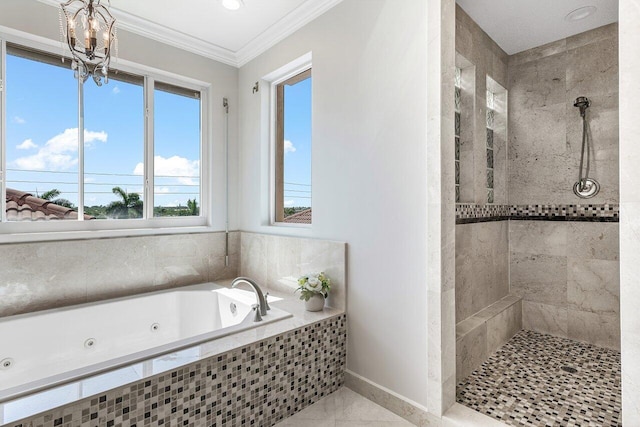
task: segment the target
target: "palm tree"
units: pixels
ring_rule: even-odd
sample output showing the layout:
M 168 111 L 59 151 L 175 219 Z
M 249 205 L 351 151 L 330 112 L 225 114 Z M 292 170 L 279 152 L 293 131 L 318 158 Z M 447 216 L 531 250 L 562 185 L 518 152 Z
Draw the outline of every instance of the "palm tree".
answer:
M 106 212 L 108 216 L 116 219 L 127 218 L 141 218 L 143 210 L 143 203 L 138 193 L 128 193 L 120 187 L 114 187 L 112 190 L 113 193 L 119 196 L 122 200 L 111 202 L 106 208 Z
M 193 200 L 189 199 L 187 201 L 187 206 L 188 214 L 192 216 L 198 216 L 199 214 L 199 208 L 198 208 L 196 199 L 194 198 Z
M 60 190 L 54 188 L 43 193 L 39 198 L 49 201 L 54 204 L 65 207 L 73 209 L 76 207 L 67 199 L 57 197 L 61 194 Z

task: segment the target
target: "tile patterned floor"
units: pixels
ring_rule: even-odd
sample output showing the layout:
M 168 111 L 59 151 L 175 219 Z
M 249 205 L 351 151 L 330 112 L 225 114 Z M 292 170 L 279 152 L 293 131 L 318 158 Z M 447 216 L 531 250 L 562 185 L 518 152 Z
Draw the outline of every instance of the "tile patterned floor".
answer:
M 414 427 L 411 423 L 349 389 L 344 387 L 278 424 L 275 427 L 405 427 Z
M 621 381 L 619 352 L 587 344 L 530 331 L 521 331 L 493 355 L 457 387 L 457 402 L 513 426 L 621 426 Z M 562 370 L 563 365 L 576 368 L 577 373 L 569 373 Z

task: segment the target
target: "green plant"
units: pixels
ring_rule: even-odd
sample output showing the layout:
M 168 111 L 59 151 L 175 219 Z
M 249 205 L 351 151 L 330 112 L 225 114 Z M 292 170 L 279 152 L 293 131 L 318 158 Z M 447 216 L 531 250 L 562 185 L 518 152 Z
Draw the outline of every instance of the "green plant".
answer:
M 330 290 L 331 280 L 322 272 L 301 276 L 298 280 L 299 287 L 295 290 L 301 292 L 300 299 L 307 301 L 315 294 L 321 294 L 326 299 Z
M 143 211 L 143 203 L 138 193 L 129 193 L 120 187 L 114 187 L 112 190 L 113 193 L 119 196 L 122 200 L 111 202 L 106 208 L 106 215 L 112 218 L 141 218 Z

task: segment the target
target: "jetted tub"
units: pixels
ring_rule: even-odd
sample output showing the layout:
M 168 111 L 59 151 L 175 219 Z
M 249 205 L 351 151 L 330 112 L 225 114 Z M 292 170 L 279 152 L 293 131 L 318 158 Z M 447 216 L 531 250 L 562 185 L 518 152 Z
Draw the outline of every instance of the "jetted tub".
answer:
M 100 373 L 183 348 L 289 317 L 292 315 L 276 308 L 271 309 L 261 322 L 254 322 L 251 306 L 257 301 L 252 291 L 225 288 L 212 282 L 175 289 L 27 314 L 0 318 L 0 402 Z M 270 303 L 277 300 L 269 296 Z

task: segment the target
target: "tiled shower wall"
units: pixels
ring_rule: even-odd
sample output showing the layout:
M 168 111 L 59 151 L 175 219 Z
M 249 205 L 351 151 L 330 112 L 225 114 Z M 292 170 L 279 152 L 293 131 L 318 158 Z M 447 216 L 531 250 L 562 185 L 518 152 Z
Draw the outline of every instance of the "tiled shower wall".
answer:
M 618 164 L 618 60 L 617 24 L 612 24 L 520 53 L 509 57 L 509 203 L 521 205 L 532 204 L 574 204 L 586 201 L 576 197 L 571 190 L 579 175 L 582 126 L 579 110 L 572 105 L 578 96 L 587 96 L 592 103 L 586 115 L 590 124 L 595 154 L 590 173 L 601 185 L 600 194 L 585 202 L 593 204 L 619 203 Z
M 523 328 L 569 338 L 619 350 L 620 346 L 619 279 L 619 240 L 617 223 L 589 222 L 511 221 L 510 228 L 511 270 L 511 292 L 523 297 Z
M 509 89 L 509 152 L 507 175 L 503 182 L 508 183 L 506 205 L 460 204 L 457 209 L 456 242 L 456 321 L 461 322 L 508 293 L 522 297 L 523 327 L 612 348 L 619 348 L 618 169 L 618 90 L 617 25 L 613 24 L 508 57 L 508 82 L 499 79 L 507 69 L 496 45 L 458 6 L 456 12 L 456 50 L 475 65 L 475 81 L 482 86 L 487 74 Z M 588 200 L 578 199 L 571 190 L 577 179 L 581 144 L 581 119 L 572 102 L 579 96 L 587 96 L 592 102 L 588 115 L 595 151 L 590 175 L 602 184 L 600 195 Z M 477 87 L 476 112 L 466 118 L 473 130 L 484 116 L 483 87 Z M 502 203 L 498 189 L 501 177 L 496 175 L 496 203 Z M 477 161 L 460 167 L 480 168 Z M 479 174 L 475 174 L 477 182 L 483 180 Z M 473 144 L 484 145 L 474 139 Z
M 477 223 L 456 225 L 456 322 L 458 323 L 498 301 L 509 293 L 509 258 L 508 235 L 508 221 L 493 221 Z
M 461 123 L 463 148 L 470 144 L 473 155 L 461 157 L 460 168 L 474 170 L 472 189 L 462 188 L 466 184 L 461 182 L 461 194 L 469 194 L 470 199 L 461 202 L 486 203 L 486 105 L 487 75 L 506 88 L 508 76 L 507 69 L 508 55 L 456 4 L 456 52 L 470 63 L 472 86 L 475 93 L 474 99 L 463 100 L 461 107 L 463 119 Z M 497 301 L 509 292 L 508 275 L 508 226 L 506 221 L 463 224 L 456 224 L 456 324 Z M 506 203 L 506 141 L 496 138 L 494 142 L 494 182 L 496 203 Z
M 468 89 L 463 89 L 463 96 L 461 107 L 461 151 L 460 168 L 465 171 L 473 170 L 471 183 L 460 182 L 461 203 L 487 203 L 487 151 L 486 111 L 487 75 L 505 89 L 508 85 L 508 55 L 456 4 L 456 50 L 458 55 L 465 59 L 458 66 L 470 65 L 463 72 L 464 86 L 474 91 L 474 96 L 464 96 Z M 502 136 L 504 132 L 504 117 L 498 117 L 494 134 L 493 152 L 494 186 L 494 203 L 507 203 L 506 169 L 507 165 L 506 140 Z M 468 73 L 470 77 L 464 78 Z
M 618 173 L 618 87 L 617 24 L 612 24 L 511 56 L 509 62 L 509 200 L 512 205 L 540 204 L 617 204 L 619 200 Z M 619 274 L 618 223 L 600 222 L 510 221 L 510 270 L 511 292 L 523 297 L 523 328 L 575 339 L 619 350 Z M 600 193 L 592 199 L 580 200 L 572 193 L 572 186 L 577 181 L 580 158 L 582 124 L 578 109 L 572 106 L 577 96 L 587 96 L 592 102 L 587 114 L 591 129 L 595 154 L 590 175 L 601 183 Z

